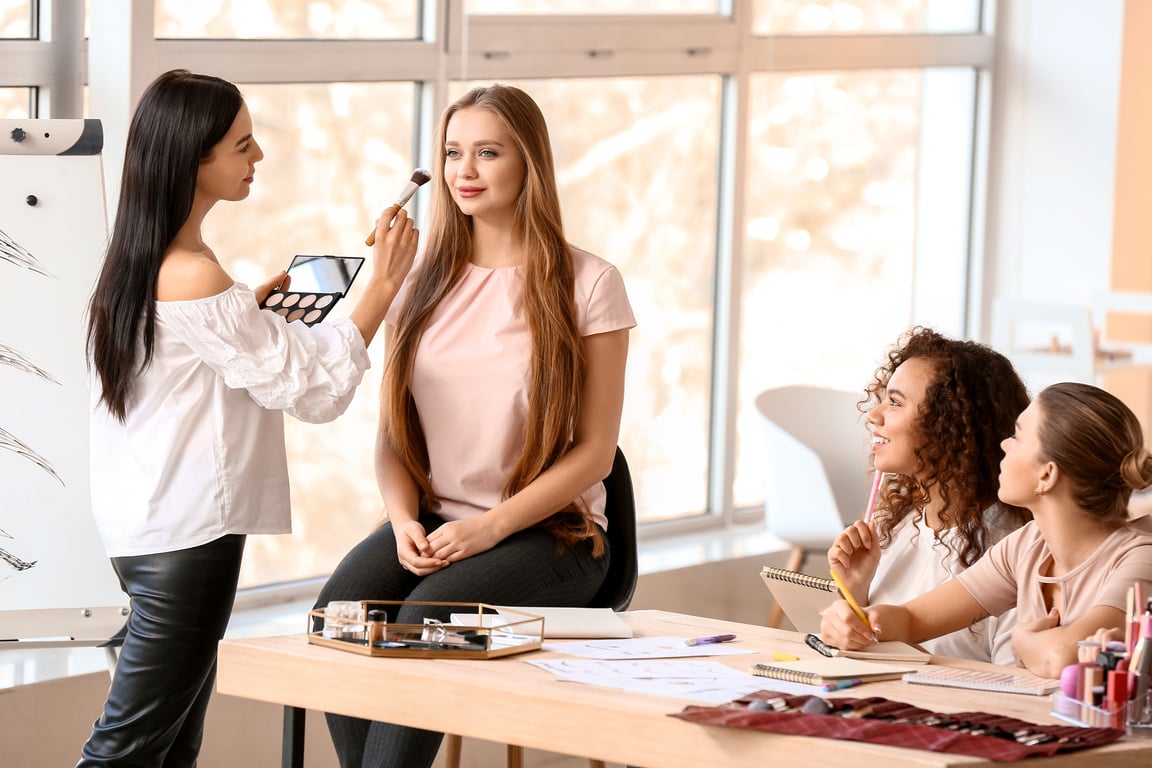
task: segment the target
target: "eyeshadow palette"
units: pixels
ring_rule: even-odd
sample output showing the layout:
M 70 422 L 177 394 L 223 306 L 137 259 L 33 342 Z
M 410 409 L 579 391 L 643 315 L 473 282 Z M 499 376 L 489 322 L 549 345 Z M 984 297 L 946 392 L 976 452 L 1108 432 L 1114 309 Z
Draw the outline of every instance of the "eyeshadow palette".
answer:
M 327 255 L 296 255 L 287 271 L 289 279 L 284 290 L 278 288 L 270 293 L 260 307 L 284 316 L 288 322 L 300 321 L 310 326 L 323 320 L 340 299 L 345 296 L 364 261 L 363 257 L 346 257 Z

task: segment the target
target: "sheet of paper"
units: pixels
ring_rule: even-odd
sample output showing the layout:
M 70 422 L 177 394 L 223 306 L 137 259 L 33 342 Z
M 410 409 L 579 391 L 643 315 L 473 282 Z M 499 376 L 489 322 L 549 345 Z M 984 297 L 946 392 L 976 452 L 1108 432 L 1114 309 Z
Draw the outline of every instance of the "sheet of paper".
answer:
M 645 694 L 689 699 L 713 703 L 723 703 L 764 688 L 764 680 L 717 662 L 705 661 L 619 661 L 586 659 L 524 660 L 550 672 L 561 680 Z
M 683 637 L 647 637 L 642 638 L 569 642 L 546 642 L 542 649 L 584 658 L 607 660 L 682 658 L 750 654 L 756 652 L 730 643 L 720 643 L 692 646 L 685 645 Z

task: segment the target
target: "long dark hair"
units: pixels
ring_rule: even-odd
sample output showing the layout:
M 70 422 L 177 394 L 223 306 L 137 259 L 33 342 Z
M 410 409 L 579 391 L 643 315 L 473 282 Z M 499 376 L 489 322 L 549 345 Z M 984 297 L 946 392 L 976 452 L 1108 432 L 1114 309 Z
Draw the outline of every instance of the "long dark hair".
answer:
M 89 306 L 87 348 L 90 363 L 100 378 L 103 405 L 123 423 L 136 377 L 150 363 L 154 350 L 156 281 L 166 249 L 187 220 L 193 204 L 199 166 L 230 129 L 243 103 L 238 87 L 223 79 L 174 69 L 154 79 L 142 96 L 129 127 L 118 206 L 105 259 Z
M 957 528 L 960 538 L 957 555 L 965 568 L 977 560 L 991 543 L 983 512 L 998 501 L 999 463 L 1004 456 L 999 442 L 1013 431 L 1016 418 L 1030 404 L 1026 388 L 1009 360 L 991 348 L 972 341 L 953 340 L 925 327 L 916 327 L 905 334 L 889 352 L 886 364 L 878 368 L 866 391 L 868 404 L 875 404 L 883 397 L 893 373 L 905 361 L 915 358 L 926 360 L 934 371 L 915 421 L 920 440 L 913 452 L 919 466 L 914 476 L 902 475 L 888 484 L 880 500 L 876 525 L 882 545 L 886 547 L 897 524 L 910 514 L 917 514 L 934 497 L 942 502 L 940 518 L 945 528 Z M 999 523 L 1008 529 L 1016 529 L 1032 517 L 1026 509 L 1001 503 L 1005 516 Z

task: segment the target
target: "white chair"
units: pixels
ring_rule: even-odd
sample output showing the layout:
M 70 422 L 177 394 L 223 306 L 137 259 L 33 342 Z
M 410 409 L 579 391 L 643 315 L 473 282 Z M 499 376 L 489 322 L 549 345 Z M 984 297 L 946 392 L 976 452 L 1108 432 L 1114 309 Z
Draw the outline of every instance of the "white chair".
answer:
M 872 477 L 868 460 L 868 435 L 862 424 L 862 415 L 857 407 L 863 393 L 799 385 L 765 390 L 756 397 L 756 407 L 764 419 L 768 458 L 765 474 L 766 491 L 765 514 L 767 527 L 772 533 L 792 544 L 787 569 L 800 571 L 810 553 L 824 553 L 844 527 L 861 517 L 868 500 Z M 783 614 L 778 604 L 769 618 L 769 626 L 778 627 Z

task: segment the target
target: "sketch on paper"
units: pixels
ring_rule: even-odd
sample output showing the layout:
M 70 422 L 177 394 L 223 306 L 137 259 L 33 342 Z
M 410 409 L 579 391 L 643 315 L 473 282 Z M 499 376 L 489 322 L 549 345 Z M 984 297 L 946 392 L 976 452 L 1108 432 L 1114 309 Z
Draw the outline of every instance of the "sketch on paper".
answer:
M 59 481 L 62 485 L 66 485 L 50 462 L 0 426 L 0 448 L 6 449 L 26 458 L 39 466 Z
M 0 426 L 0 447 L 14 452 L 32 461 L 54 477 L 64 486 L 64 482 L 49 461 L 14 436 L 4 428 Z M 0 365 L 5 365 L 36 375 L 42 379 L 53 383 L 60 384 L 58 380 L 45 370 L 36 365 L 23 355 L 14 349 L 4 344 L 0 344 Z M 11 562 L 6 555 L 4 560 Z
M 24 571 L 36 565 L 36 561 L 28 562 L 17 557 L 4 548 L 0 546 L 0 559 L 13 569 L 17 571 Z M 12 536 L 2 529 L 0 529 L 0 538 L 13 539 Z
M 31 373 L 51 383 L 60 384 L 58 380 L 45 370 L 36 365 L 16 350 L 0 342 L 0 365 L 6 365 L 22 371 Z
M 18 243 L 2 230 L 0 230 L 0 258 L 11 263 L 49 277 L 55 277 L 43 267 L 35 257 Z

